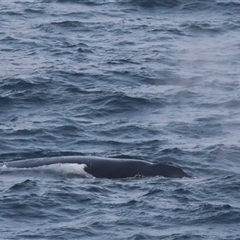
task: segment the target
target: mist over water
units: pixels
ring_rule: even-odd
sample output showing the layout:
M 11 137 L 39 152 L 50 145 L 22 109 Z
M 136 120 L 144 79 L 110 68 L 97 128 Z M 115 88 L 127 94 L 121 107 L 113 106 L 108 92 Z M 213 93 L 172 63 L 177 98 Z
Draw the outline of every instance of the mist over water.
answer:
M 220 1 L 100 0 L 39 0 L 5 1 L 0 2 L 0 143 L 0 161 L 67 155 L 82 155 L 142 159 L 152 162 L 170 163 L 179 166 L 196 178 L 192 179 L 169 179 L 160 177 L 111 180 L 94 178 L 85 174 L 83 166 L 57 165 L 32 169 L 17 169 L 0 168 L 1 239 L 188 239 L 240 239 L 240 180 L 239 144 L 240 128 L 240 57 L 239 53 L 240 1 Z

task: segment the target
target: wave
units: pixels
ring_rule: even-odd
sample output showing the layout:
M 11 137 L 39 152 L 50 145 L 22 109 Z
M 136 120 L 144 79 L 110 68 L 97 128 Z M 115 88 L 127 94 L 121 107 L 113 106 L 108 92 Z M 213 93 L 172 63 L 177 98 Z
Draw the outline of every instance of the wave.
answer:
M 86 6 L 102 5 L 117 4 L 125 6 L 132 6 L 144 8 L 148 9 L 151 8 L 155 8 L 174 9 L 192 11 L 203 11 L 213 9 L 218 10 L 222 10 L 225 12 L 230 14 L 234 12 L 236 13 L 239 12 L 240 7 L 240 3 L 238 1 L 230 0 L 225 0 L 221 1 L 217 0 L 212 1 L 202 0 L 190 0 L 192 1 L 184 0 L 44 0 L 41 2 L 48 3 L 54 2 L 61 3 L 70 3 L 88 5 Z

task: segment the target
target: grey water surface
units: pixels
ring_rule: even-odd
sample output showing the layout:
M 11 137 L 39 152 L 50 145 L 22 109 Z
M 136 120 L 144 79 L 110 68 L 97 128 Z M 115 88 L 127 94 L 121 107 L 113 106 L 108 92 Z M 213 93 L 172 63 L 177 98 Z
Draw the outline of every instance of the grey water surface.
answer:
M 109 180 L 93 178 L 85 173 L 82 166 L 71 164 L 25 169 L 0 168 L 0 239 L 139 239 L 212 239 L 240 239 L 240 46 L 240 1 L 219 0 L 19 0 L 1 0 L 0 8 L 0 162 L 39 157 L 79 155 L 142 159 L 147 161 L 173 164 L 180 166 L 195 179 L 172 179 L 160 177 Z

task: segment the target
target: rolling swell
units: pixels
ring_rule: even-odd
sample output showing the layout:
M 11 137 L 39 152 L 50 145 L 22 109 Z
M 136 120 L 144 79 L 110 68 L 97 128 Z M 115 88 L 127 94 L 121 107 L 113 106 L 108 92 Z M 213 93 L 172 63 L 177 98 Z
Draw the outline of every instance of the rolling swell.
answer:
M 0 167 L 0 220 L 0 230 L 2 239 L 80 239 L 194 239 L 239 239 L 239 173 L 239 126 L 239 26 L 239 2 L 226 0 L 217 1 L 155 0 L 90 0 L 43 0 L 39 1 L 0 1 L 1 26 L 0 31 L 0 136 L 0 162 L 43 157 L 81 155 L 141 159 L 148 161 L 172 164 L 179 166 L 192 175 L 194 179 L 139 178 L 118 180 L 96 179 L 86 176 L 83 166 L 60 166 L 17 170 Z

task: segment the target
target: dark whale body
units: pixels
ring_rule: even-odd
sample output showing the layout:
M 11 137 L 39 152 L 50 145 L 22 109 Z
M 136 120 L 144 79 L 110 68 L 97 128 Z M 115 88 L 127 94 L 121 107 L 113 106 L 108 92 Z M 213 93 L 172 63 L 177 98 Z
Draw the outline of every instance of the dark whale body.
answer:
M 142 160 L 122 159 L 107 158 L 97 157 L 73 156 L 62 156 L 58 157 L 38 158 L 25 160 L 11 161 L 0 164 L 3 166 L 14 168 L 31 168 L 61 163 L 72 163 L 83 164 L 85 165 L 84 170 L 88 173 L 97 178 L 106 178 L 110 179 L 125 178 L 140 176 L 147 176 L 145 177 L 154 176 L 159 176 L 176 178 L 191 177 L 191 176 L 184 172 L 181 168 L 169 165 L 157 163 L 150 163 Z

